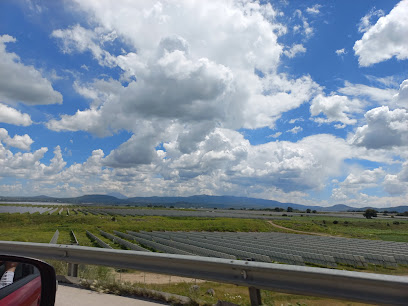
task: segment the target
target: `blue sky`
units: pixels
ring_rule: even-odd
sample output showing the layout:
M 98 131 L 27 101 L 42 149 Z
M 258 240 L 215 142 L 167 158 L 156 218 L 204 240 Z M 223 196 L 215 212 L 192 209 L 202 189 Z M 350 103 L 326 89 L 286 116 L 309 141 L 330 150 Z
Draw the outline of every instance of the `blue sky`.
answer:
M 404 205 L 408 197 L 408 75 L 408 20 L 408 1 L 211 1 L 136 1 L 63 1 L 9 0 L 0 3 L 0 195 L 30 195 L 71 196 L 119 192 L 127 196 L 177 195 L 184 196 L 199 194 L 248 196 L 315 205 L 349 204 L 358 207 L 369 205 L 381 207 Z

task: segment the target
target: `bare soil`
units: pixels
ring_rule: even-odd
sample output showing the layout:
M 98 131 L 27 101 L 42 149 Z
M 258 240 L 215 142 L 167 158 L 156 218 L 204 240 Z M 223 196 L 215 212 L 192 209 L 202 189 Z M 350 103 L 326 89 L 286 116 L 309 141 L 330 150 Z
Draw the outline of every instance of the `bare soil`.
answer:
M 271 225 L 277 228 L 282 229 L 289 231 L 290 231 L 303 234 L 316 235 L 321 236 L 332 237 L 336 237 L 328 234 L 313 232 L 308 232 L 304 231 L 296 230 L 281 226 L 276 224 L 271 221 L 268 221 Z
M 115 279 L 119 281 L 126 282 L 136 283 L 155 284 L 160 284 L 179 283 L 183 282 L 192 283 L 198 283 L 205 282 L 202 280 L 195 279 L 189 278 L 176 276 L 172 276 L 160 274 L 140 272 L 133 272 L 129 273 L 121 272 L 115 272 Z

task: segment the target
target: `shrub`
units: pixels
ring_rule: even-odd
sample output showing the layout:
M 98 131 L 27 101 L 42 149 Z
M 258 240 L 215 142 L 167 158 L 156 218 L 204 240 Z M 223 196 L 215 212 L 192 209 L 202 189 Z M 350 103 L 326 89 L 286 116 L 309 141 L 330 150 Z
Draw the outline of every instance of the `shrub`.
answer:
M 368 219 L 371 219 L 373 217 L 377 217 L 377 211 L 373 209 L 366 209 L 366 210 L 363 215 L 365 217 Z
M 338 224 L 338 222 L 339 221 L 335 220 L 334 219 L 333 224 Z

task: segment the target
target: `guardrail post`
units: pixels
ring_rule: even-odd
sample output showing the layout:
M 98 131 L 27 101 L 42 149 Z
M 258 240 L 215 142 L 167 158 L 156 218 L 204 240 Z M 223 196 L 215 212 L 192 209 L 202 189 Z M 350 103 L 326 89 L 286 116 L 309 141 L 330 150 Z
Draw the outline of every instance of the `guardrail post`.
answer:
M 68 263 L 68 276 L 77 277 L 78 277 L 78 264 Z
M 257 306 L 262 305 L 261 298 L 260 289 L 253 287 L 249 287 L 249 294 L 250 298 L 251 306 Z

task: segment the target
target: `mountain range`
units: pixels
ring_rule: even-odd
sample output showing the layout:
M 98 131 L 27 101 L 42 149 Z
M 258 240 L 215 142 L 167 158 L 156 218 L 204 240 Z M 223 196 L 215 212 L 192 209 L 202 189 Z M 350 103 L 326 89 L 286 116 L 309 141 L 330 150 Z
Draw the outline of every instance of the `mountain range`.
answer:
M 234 208 L 239 209 L 243 208 L 252 209 L 262 209 L 279 207 L 285 209 L 289 207 L 300 210 L 312 209 L 318 211 L 340 212 L 357 210 L 361 211 L 371 207 L 357 208 L 341 204 L 328 207 L 304 205 L 293 203 L 283 203 L 278 201 L 255 198 L 244 197 L 226 196 L 197 195 L 186 197 L 161 197 L 157 196 L 149 197 L 136 197 L 128 198 L 123 195 L 118 193 L 107 195 L 86 195 L 77 197 L 67 198 L 50 197 L 44 195 L 28 197 L 4 197 L 0 196 L 0 202 L 24 202 L 57 203 L 83 204 L 94 205 L 100 204 L 105 205 L 134 205 L 145 206 L 149 205 L 172 206 L 179 208 L 199 207 L 210 208 Z M 403 212 L 408 211 L 408 206 L 396 206 L 398 207 L 374 208 L 379 211 L 392 211 Z

